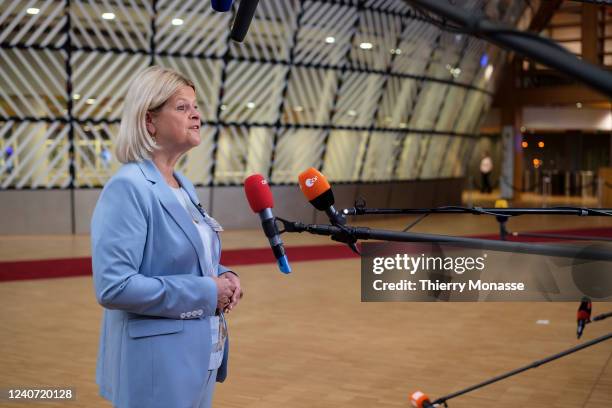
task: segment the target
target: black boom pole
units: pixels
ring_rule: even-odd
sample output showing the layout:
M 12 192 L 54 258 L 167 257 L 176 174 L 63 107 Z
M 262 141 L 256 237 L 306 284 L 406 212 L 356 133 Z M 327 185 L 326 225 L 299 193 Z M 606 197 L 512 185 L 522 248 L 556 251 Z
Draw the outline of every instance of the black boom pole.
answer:
M 458 25 L 470 34 L 480 37 L 501 47 L 521 54 L 547 66 L 555 69 L 581 81 L 612 98 L 612 74 L 605 70 L 595 65 L 579 59 L 553 42 L 542 37 L 536 38 L 537 34 L 523 32 L 504 26 L 472 13 L 456 5 L 452 5 L 446 0 L 404 0 L 409 4 L 419 9 L 426 10 Z

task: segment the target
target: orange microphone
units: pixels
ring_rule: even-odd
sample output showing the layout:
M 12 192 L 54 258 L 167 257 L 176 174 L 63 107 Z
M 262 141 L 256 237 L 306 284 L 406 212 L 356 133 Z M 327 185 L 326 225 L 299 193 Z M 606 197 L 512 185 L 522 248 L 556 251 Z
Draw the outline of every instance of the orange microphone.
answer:
M 298 178 L 300 187 L 303 193 L 310 203 L 317 209 L 321 211 L 325 211 L 333 225 L 342 225 L 346 224 L 346 220 L 345 216 L 338 212 L 334 206 L 335 201 L 334 196 L 329 183 L 323 175 L 317 170 L 311 167 L 300 174 Z
M 410 397 L 410 401 L 413 407 L 418 408 L 434 408 L 434 406 L 430 401 L 428 396 L 422 392 L 420 391 L 415 391 Z

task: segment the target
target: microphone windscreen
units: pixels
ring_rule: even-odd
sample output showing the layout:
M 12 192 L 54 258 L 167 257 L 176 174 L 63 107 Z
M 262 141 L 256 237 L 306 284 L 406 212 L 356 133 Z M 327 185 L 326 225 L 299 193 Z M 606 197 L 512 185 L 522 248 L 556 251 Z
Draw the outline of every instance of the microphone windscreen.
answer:
M 274 206 L 272 192 L 265 178 L 260 174 L 254 174 L 245 179 L 244 184 L 244 188 L 247 200 L 252 210 L 257 214 L 267 208 L 273 208 Z
M 579 310 L 577 313 L 577 319 L 578 321 L 583 320 L 589 321 L 590 319 L 590 313 L 587 311 L 583 310 Z
M 423 408 L 430 407 L 432 406 L 427 395 L 420 391 L 415 391 L 410 397 L 410 401 L 413 407 L 418 408 Z
M 212 9 L 218 12 L 225 12 L 230 11 L 233 0 L 211 0 L 211 5 Z
M 303 193 L 308 200 L 309 201 L 313 201 L 327 191 L 331 189 L 330 185 L 324 176 L 316 169 L 311 167 L 303 172 L 299 176 L 299 182 L 300 188 Z

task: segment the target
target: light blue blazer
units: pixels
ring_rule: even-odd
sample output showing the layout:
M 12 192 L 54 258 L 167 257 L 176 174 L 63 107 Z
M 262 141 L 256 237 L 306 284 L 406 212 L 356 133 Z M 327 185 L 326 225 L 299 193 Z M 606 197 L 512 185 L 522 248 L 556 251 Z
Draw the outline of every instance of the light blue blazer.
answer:
M 200 236 L 192 220 L 164 180 L 154 164 L 148 161 L 125 164 L 106 184 L 96 205 L 91 226 L 93 273 L 97 301 L 105 308 L 102 321 L 96 378 L 101 394 L 119 408 L 191 408 L 197 406 L 207 377 L 212 344 L 209 317 L 216 313 L 217 291 L 214 279 L 205 276 L 205 265 L 214 265 L 218 276 L 230 270 L 219 264 L 221 243 L 215 242 L 212 263 L 207 261 Z M 199 203 L 194 187 L 182 174 L 174 174 L 195 205 Z M 226 342 L 223 361 L 217 375 L 217 381 L 222 382 L 227 374 L 228 342 Z

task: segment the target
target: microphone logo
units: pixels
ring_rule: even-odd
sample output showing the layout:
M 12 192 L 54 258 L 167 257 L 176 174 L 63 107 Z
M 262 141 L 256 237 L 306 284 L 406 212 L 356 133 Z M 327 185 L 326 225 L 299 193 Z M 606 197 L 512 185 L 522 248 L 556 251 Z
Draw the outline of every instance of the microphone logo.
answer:
M 305 181 L 305 185 L 310 188 L 311 187 L 313 186 L 318 179 L 316 176 L 315 177 L 306 179 Z

